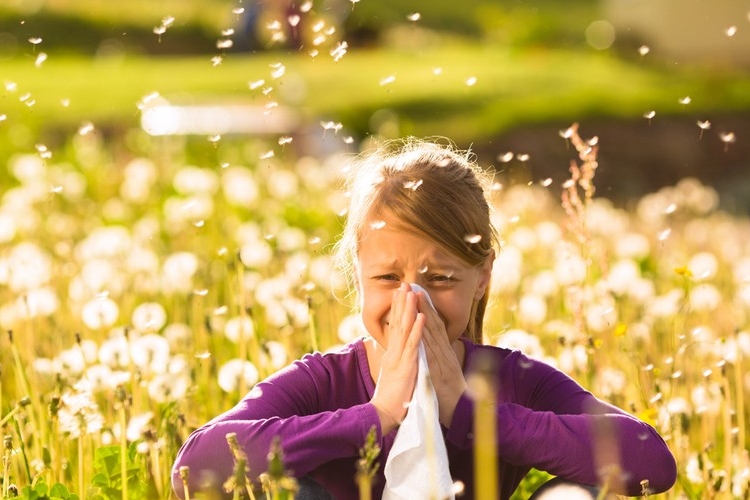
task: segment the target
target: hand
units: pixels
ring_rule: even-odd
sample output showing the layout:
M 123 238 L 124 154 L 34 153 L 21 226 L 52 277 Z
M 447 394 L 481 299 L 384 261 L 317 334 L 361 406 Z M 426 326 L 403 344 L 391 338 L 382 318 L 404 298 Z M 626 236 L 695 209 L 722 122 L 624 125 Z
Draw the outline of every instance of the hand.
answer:
M 450 342 L 443 322 L 424 294 L 419 293 L 418 310 L 426 316 L 425 328 L 422 336 L 425 346 L 426 355 L 430 371 L 431 380 L 437 394 L 439 413 L 439 419 L 442 425 L 446 427 L 450 426 L 456 406 L 460 397 L 467 389 L 467 383 L 464 377 L 462 367 L 456 352 Z
M 418 350 L 425 324 L 425 314 L 417 312 L 417 295 L 402 284 L 394 294 L 388 328 L 387 347 L 381 360 L 379 373 L 374 394 L 371 402 L 377 410 L 381 425 L 381 432 L 385 435 L 398 426 L 404 418 L 415 387 L 418 368 Z

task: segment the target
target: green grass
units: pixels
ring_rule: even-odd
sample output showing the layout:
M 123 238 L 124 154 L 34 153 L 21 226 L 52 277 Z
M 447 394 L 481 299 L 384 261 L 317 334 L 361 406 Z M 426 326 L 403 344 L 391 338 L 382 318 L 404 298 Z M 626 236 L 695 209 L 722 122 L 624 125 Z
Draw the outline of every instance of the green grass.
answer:
M 684 68 L 669 71 L 643 61 L 628 61 L 603 53 L 540 49 L 510 50 L 497 45 L 473 43 L 435 43 L 414 51 L 394 48 L 350 51 L 337 63 L 326 52 L 314 57 L 300 53 L 274 52 L 252 55 L 228 54 L 219 66 L 213 66 L 210 57 L 157 58 L 131 55 L 119 59 L 101 60 L 79 57 L 51 57 L 38 68 L 31 53 L 3 63 L 5 87 L 0 105 L 7 118 L 0 126 L 5 130 L 21 123 L 33 131 L 68 130 L 87 120 L 104 127 L 127 128 L 139 123 L 138 103 L 152 91 L 181 103 L 278 101 L 294 108 L 314 122 L 322 119 L 343 121 L 344 126 L 358 134 L 370 133 L 368 121 L 374 111 L 385 108 L 401 117 L 401 133 L 450 136 L 458 142 L 481 137 L 490 137 L 512 126 L 554 120 L 579 120 L 594 116 L 637 118 L 652 109 L 659 115 L 750 110 L 750 74 L 735 72 L 708 72 Z M 249 82 L 263 79 L 275 89 L 269 94 L 249 90 Z M 286 75 L 274 80 L 271 75 L 274 62 L 286 66 Z M 693 100 L 687 107 L 678 101 L 686 95 Z M 392 83 L 382 85 L 383 78 L 394 76 Z M 16 90 L 8 90 L 7 82 L 14 82 Z M 465 83 L 472 77 L 477 78 L 474 86 Z M 69 100 L 69 107 L 61 104 L 63 99 Z

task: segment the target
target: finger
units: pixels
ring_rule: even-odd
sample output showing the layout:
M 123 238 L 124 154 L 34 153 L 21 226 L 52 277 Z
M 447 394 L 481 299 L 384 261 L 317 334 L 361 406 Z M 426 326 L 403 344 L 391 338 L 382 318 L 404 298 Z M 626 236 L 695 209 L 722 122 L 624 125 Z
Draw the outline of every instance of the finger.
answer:
M 389 321 L 389 346 L 398 351 L 403 351 L 415 321 L 417 312 L 417 299 L 414 293 L 410 292 L 407 284 L 402 284 L 394 294 Z

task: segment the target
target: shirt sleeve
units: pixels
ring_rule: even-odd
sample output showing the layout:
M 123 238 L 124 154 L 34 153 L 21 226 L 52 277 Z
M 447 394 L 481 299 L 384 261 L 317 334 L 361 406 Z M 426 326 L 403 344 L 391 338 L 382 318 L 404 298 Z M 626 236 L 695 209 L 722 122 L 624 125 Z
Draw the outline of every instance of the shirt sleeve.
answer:
M 320 395 L 336 390 L 326 369 L 315 360 L 296 363 L 257 385 L 234 408 L 215 418 L 191 434 L 179 451 L 172 472 L 173 488 L 181 498 L 184 487 L 178 471 L 184 466 L 189 467 L 189 485 L 192 492 L 207 482 L 221 485 L 233 473 L 234 459 L 226 439 L 227 434 L 235 432 L 239 444 L 247 457 L 250 478 L 254 479 L 267 470 L 267 458 L 272 441 L 278 436 L 282 450 L 285 467 L 297 477 L 303 476 L 323 464 L 339 458 L 358 456 L 369 430 L 375 425 L 378 441 L 382 438 L 376 410 L 370 403 L 357 404 L 344 408 L 326 410 Z
M 606 477 L 608 491 L 631 496 L 642 495 L 643 481 L 648 481 L 649 492 L 656 493 L 666 491 L 674 484 L 676 477 L 676 465 L 672 454 L 663 440 L 652 427 L 623 411 L 596 398 L 565 374 L 546 364 L 533 360 L 515 351 L 503 361 L 497 373 L 497 451 L 501 460 L 519 467 L 533 467 L 572 481 L 587 484 L 602 484 L 602 477 Z M 459 401 L 446 438 L 461 449 L 473 446 L 473 425 L 474 401 L 465 393 Z

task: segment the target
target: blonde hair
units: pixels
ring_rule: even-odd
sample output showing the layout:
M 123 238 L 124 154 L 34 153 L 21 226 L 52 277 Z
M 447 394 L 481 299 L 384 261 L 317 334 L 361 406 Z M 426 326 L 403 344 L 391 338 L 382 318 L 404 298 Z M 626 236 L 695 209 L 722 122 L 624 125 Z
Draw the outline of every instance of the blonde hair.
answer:
M 491 206 L 489 202 L 490 177 L 477 165 L 471 153 L 458 151 L 451 142 L 444 145 L 431 140 L 409 138 L 402 141 L 389 142 L 374 151 L 359 158 L 348 172 L 346 187 L 351 198 L 344 230 L 334 249 L 337 267 L 347 277 L 350 287 L 356 281 L 355 270 L 361 236 L 366 225 L 387 216 L 389 225 L 423 236 L 472 266 L 482 265 L 497 246 L 498 238 L 491 221 Z M 487 292 L 474 304 L 467 331 L 468 337 L 475 342 L 481 342 L 483 320 L 488 298 Z

